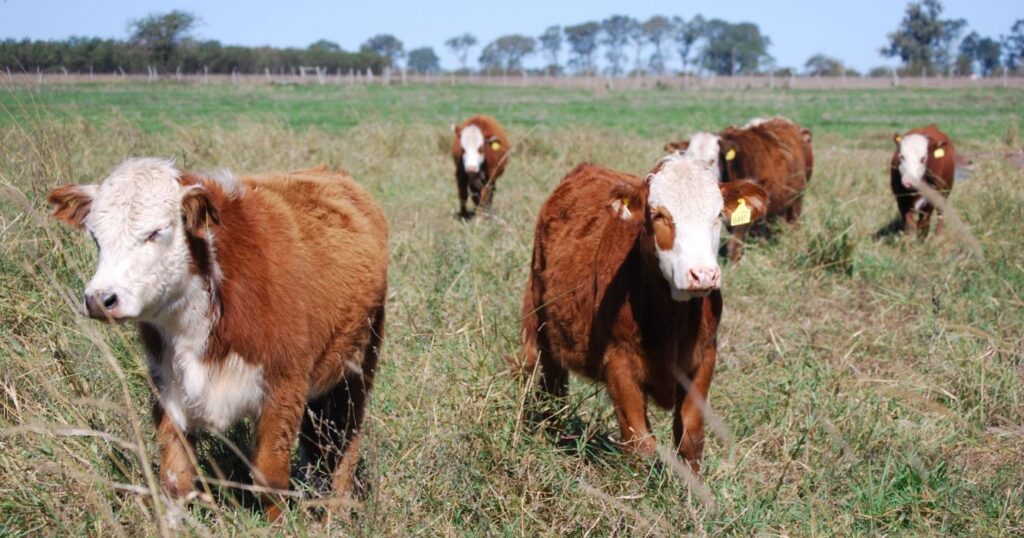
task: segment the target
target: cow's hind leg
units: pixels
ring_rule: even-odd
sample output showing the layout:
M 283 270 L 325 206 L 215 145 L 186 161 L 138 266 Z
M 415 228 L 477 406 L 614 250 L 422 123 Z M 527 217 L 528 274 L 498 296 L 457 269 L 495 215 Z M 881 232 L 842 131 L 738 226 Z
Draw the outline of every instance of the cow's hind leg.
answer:
M 384 335 L 384 307 L 382 301 L 370 319 L 370 338 L 363 350 L 361 364 L 350 363 L 342 380 L 326 393 L 315 401 L 310 403 L 308 415 L 303 424 L 302 447 L 304 453 L 313 457 L 314 469 L 323 470 L 330 476 L 332 493 L 343 502 L 349 501 L 353 495 L 358 493 L 355 474 L 359 458 L 359 449 L 363 421 Z

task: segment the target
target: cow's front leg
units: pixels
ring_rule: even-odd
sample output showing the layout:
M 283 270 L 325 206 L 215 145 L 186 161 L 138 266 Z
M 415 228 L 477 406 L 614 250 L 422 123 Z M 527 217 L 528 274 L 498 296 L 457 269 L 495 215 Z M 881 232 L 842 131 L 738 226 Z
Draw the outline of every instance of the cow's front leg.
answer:
M 494 181 L 486 181 L 481 190 L 479 207 L 484 213 L 489 212 L 492 200 L 494 189 Z
M 605 377 L 611 399 L 616 412 L 623 443 L 627 451 L 645 455 L 653 454 L 656 449 L 655 440 L 649 429 L 646 413 L 646 397 L 640 382 L 634 375 L 636 369 L 631 366 L 632 352 L 616 348 L 609 348 L 605 357 Z
M 278 384 L 275 391 L 266 395 L 256 427 L 254 465 L 253 474 L 255 483 L 259 486 L 281 491 L 289 490 L 291 451 L 297 437 L 306 403 L 307 388 L 304 384 L 283 382 Z M 270 492 L 264 495 L 264 502 L 267 506 L 267 518 L 273 522 L 281 518 L 283 506 L 283 496 Z
M 176 498 L 185 498 L 193 491 L 196 474 L 192 441 L 188 434 L 181 430 L 159 403 L 154 405 L 154 415 L 157 424 L 156 435 L 160 450 L 160 479 L 161 485 L 166 492 Z
M 704 424 L 704 414 L 716 361 L 716 349 L 713 344 L 705 348 L 699 365 L 693 375 L 681 381 L 677 391 L 677 402 L 673 425 L 673 431 L 678 453 L 689 463 L 694 473 L 699 474 L 705 437 Z
M 456 177 L 460 207 L 460 217 L 464 218 L 468 218 L 470 214 L 467 209 L 467 201 L 469 196 L 468 189 L 468 180 L 464 173 L 459 173 L 457 170 Z

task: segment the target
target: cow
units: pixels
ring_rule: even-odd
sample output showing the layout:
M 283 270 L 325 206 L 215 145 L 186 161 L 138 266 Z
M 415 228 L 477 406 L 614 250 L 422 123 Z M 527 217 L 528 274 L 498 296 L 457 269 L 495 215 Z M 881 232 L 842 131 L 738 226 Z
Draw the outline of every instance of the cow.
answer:
M 722 314 L 721 271 L 716 258 L 723 219 L 749 210 L 748 219 L 763 217 L 767 193 L 752 181 L 719 182 L 714 164 L 677 153 L 664 157 L 644 179 L 590 164 L 577 165 L 559 184 L 544 204 L 537 219 L 531 267 L 523 301 L 521 334 L 523 374 L 538 375 L 537 394 L 545 398 L 566 396 L 569 370 L 605 384 L 615 410 L 625 451 L 647 455 L 655 450 L 646 411 L 646 399 L 673 412 L 675 449 L 698 472 L 705 438 L 703 411 L 716 362 L 718 325 Z
M 477 115 L 466 120 L 460 125 L 451 125 L 453 134 L 452 155 L 455 165 L 461 218 L 467 218 L 473 215 L 467 209 L 467 199 L 471 196 L 476 209 L 485 212 L 489 210 L 492 202 L 497 180 L 503 173 L 508 163 L 510 146 L 506 133 L 498 121 L 491 116 Z
M 955 149 L 948 137 L 934 123 L 902 134 L 895 134 L 893 139 L 896 147 L 891 160 L 891 189 L 895 197 L 905 233 L 927 236 L 930 226 L 930 217 L 935 208 L 934 202 L 921 192 L 928 187 L 936 191 L 944 198 L 948 198 L 953 186 L 955 173 Z M 936 236 L 942 234 L 944 221 L 941 208 L 937 212 Z
M 689 152 L 701 160 L 718 160 L 721 181 L 726 182 L 744 179 L 756 181 L 769 195 L 767 218 L 782 218 L 789 223 L 798 224 L 802 208 L 803 195 L 813 171 L 812 135 L 810 131 L 783 117 L 756 118 L 741 127 L 729 127 L 714 135 L 705 135 L 699 147 L 694 147 L 693 140 L 666 143 L 666 151 Z M 752 225 L 734 227 L 727 247 L 729 260 L 734 261 L 741 259 L 744 240 Z
M 244 417 L 254 418 L 253 480 L 256 485 L 280 491 L 289 488 L 291 450 L 297 437 L 306 469 L 327 470 L 335 494 L 342 498 L 353 492 L 362 424 L 384 334 L 388 250 L 386 218 L 368 193 L 345 173 L 325 168 L 241 178 L 226 172 L 209 175 L 181 171 L 170 159 L 134 158 L 120 163 L 99 185 L 66 185 L 52 189 L 47 196 L 57 220 L 91 235 L 100 251 L 96 271 L 84 288 L 85 308 L 91 318 L 137 324 L 156 396 L 153 412 L 160 451 L 160 481 L 167 494 L 186 499 L 193 490 L 195 479 L 193 435 L 200 430 L 223 431 Z M 266 495 L 267 515 L 273 521 L 282 515 L 279 495 Z

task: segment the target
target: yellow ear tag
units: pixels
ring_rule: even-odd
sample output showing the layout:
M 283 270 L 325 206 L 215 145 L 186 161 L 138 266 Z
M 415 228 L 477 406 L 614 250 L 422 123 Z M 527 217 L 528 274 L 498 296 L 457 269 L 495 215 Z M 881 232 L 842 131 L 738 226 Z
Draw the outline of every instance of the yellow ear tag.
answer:
M 896 142 L 899 143 L 901 142 L 903 137 L 901 136 L 896 136 L 895 139 Z
M 745 199 L 739 198 L 737 207 L 733 211 L 730 220 L 730 226 L 737 226 L 747 224 L 751 221 L 751 211 L 746 205 Z
M 493 141 L 491 144 L 491 149 L 495 151 L 499 151 L 502 147 L 501 143 L 497 141 Z
M 735 159 L 736 155 L 736 150 L 731 148 L 726 154 L 725 158 L 727 161 L 731 161 Z
M 934 152 L 934 157 L 938 159 L 939 158 L 941 158 L 945 156 L 945 152 L 943 148 L 937 148 Z
M 630 198 L 622 197 L 620 201 L 622 205 L 624 208 L 628 208 L 630 200 L 628 199 Z

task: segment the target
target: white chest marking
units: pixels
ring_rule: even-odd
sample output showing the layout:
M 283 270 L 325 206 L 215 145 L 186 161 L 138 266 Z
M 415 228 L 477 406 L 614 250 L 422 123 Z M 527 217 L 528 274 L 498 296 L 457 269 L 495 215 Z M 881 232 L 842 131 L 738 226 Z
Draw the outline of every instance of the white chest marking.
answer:
M 207 363 L 202 360 L 212 324 L 202 303 L 195 301 L 186 307 L 174 323 L 164 327 L 162 337 L 164 341 L 163 353 L 156 364 L 149 364 L 159 390 L 162 407 L 183 431 L 194 431 L 197 427 L 218 431 L 226 430 L 240 419 L 257 415 L 260 411 L 264 394 L 263 368 L 250 365 L 238 354 L 232 353 L 219 362 Z

